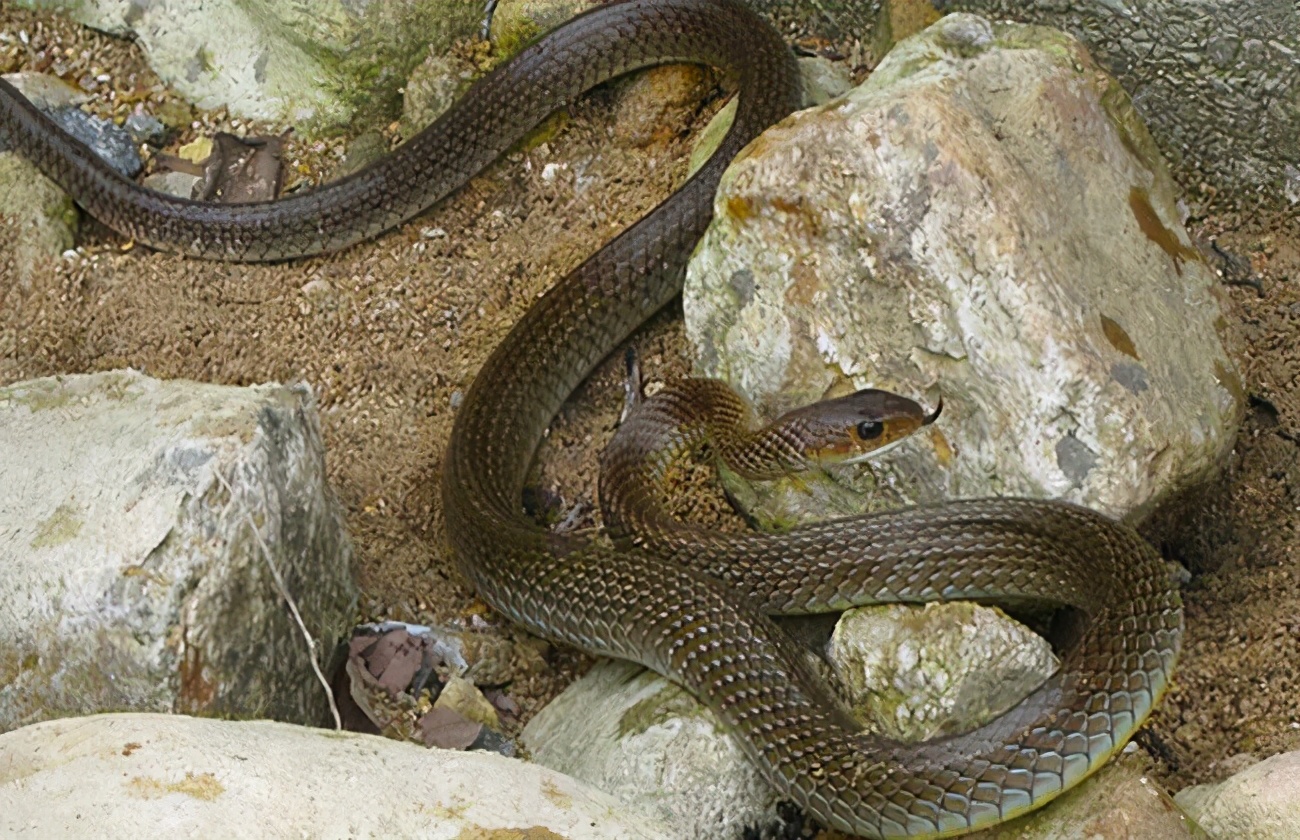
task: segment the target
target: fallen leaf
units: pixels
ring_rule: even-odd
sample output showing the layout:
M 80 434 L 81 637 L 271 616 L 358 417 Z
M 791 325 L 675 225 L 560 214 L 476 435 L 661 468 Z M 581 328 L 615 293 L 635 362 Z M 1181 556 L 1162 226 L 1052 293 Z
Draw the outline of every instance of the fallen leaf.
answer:
M 474 743 L 483 728 L 482 724 L 469 720 L 454 710 L 446 707 L 436 707 L 419 719 L 419 727 L 427 746 L 447 749 L 464 750 Z

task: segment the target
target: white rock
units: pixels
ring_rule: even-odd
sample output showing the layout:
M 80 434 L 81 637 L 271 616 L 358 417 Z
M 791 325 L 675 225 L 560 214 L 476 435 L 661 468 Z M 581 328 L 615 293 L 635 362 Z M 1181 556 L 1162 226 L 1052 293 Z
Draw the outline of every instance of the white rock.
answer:
M 733 740 L 717 724 L 711 713 L 680 687 L 635 664 L 604 659 L 552 701 L 527 724 L 519 738 L 537 763 L 585 782 L 620 799 L 638 813 L 674 826 L 674 836 L 708 840 L 737 840 L 746 827 L 763 826 L 775 822 L 778 796 Z
M 1253 840 L 1292 840 L 1300 836 L 1300 750 L 1274 756 L 1245 769 L 1217 784 L 1193 786 L 1177 793 L 1174 800 L 1191 815 L 1201 827 L 1217 838 L 1249 838 Z
M 194 198 L 194 190 L 204 179 L 200 176 L 185 172 L 177 171 L 155 172 L 144 178 L 142 184 L 149 189 L 186 199 Z
M 307 390 L 273 385 L 242 388 L 153 380 L 133 370 L 33 380 L 0 389 L 0 485 L 6 489 L 0 511 L 0 663 L 0 731 L 53 717 L 109 710 L 174 711 L 319 722 L 327 709 L 324 690 L 310 669 L 307 642 L 291 619 L 272 574 L 273 564 L 325 657 L 347 629 L 356 597 L 341 510 L 327 484 L 314 401 Z
M 736 840 L 745 828 L 770 829 L 782 822 L 776 808 L 780 798 L 708 710 L 678 686 L 633 664 L 606 661 L 599 664 L 539 712 L 522 731 L 521 740 L 537 762 L 592 784 L 637 809 L 675 826 L 679 836 L 710 840 Z M 987 721 L 1002 708 L 990 708 L 988 684 L 998 683 L 1009 707 L 1043 682 L 1055 667 L 1047 644 L 996 610 L 962 602 L 918 607 L 886 607 L 849 611 L 836 627 L 835 660 L 858 673 L 837 672 L 872 730 L 916 740 L 938 729 L 963 731 Z M 922 673 L 945 678 L 913 680 L 901 661 L 907 650 L 924 651 Z M 875 657 L 866 651 L 888 635 L 897 648 Z M 1028 635 L 1028 651 L 1007 649 Z M 896 716 L 906 702 L 908 712 L 901 725 Z M 863 674 L 863 661 L 871 658 L 870 673 Z M 972 707 L 982 704 L 987 713 L 980 717 Z M 985 653 L 985 659 L 972 659 L 972 650 Z
M 509 837 L 566 838 L 570 840 L 663 840 L 674 835 L 636 815 L 627 815 L 616 800 L 550 770 L 490 753 L 432 750 L 372 736 L 298 727 L 269 721 L 232 722 L 164 715 L 122 714 L 60 720 L 27 727 L 0 736 L 0 835 L 13 836 L 123 838 L 225 837 L 230 838 L 295 837 L 329 838 L 418 837 L 433 840 Z
M 803 112 L 768 132 L 729 168 L 717 197 L 714 221 L 690 264 L 684 298 L 687 333 L 697 353 L 697 372 L 731 381 L 768 416 L 821 398 L 829 389 L 876 386 L 947 406 L 940 424 L 891 455 L 874 484 L 857 469 L 838 477 L 861 494 L 818 515 L 961 496 L 1022 495 L 1064 498 L 1119 516 L 1141 511 L 1211 472 L 1229 448 L 1242 410 L 1242 385 L 1216 331 L 1222 323 L 1214 273 L 1204 265 L 1180 224 L 1168 172 L 1123 93 L 1070 37 L 1041 28 L 994 25 L 971 15 L 951 15 L 892 51 L 866 83 L 825 106 Z M 781 510 L 750 507 L 758 519 L 811 518 L 807 510 Z
M 891 605 L 847 611 L 836 625 L 827 654 L 860 719 L 876 723 L 875 730 L 888 737 L 912 742 L 968 731 L 1012 707 L 1054 673 L 1058 664 L 1047 641 L 1000 611 L 967 601 L 923 606 Z

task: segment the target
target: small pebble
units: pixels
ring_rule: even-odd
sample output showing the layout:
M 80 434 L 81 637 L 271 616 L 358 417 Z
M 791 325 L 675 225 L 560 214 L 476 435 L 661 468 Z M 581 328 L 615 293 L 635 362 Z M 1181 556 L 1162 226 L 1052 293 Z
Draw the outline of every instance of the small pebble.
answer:
M 193 198 L 195 186 L 202 181 L 201 177 L 188 173 L 176 171 L 154 173 L 144 179 L 143 186 L 155 191 L 186 199 Z
M 165 142 L 166 128 L 160 120 L 152 115 L 141 113 L 132 113 L 125 121 L 123 126 L 136 144 L 144 143 L 160 148 Z

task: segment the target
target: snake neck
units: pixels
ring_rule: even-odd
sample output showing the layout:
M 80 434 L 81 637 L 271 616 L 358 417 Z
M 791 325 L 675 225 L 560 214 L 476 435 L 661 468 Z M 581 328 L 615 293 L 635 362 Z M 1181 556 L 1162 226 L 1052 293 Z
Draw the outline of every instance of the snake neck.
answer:
M 669 530 L 685 533 L 695 530 L 677 522 L 671 512 L 674 479 L 682 464 L 698 456 L 707 446 L 715 462 L 750 480 L 769 480 L 808 469 L 811 465 L 799 442 L 798 430 L 778 421 L 755 428 L 753 406 L 726 383 L 715 379 L 691 378 L 675 382 L 637 405 L 602 452 L 599 493 L 605 530 L 617 541 L 624 542 L 633 534 L 661 533 Z
M 504 528 L 533 546 L 554 543 L 523 517 L 520 502 L 527 472 L 547 426 L 574 388 L 628 335 L 680 292 L 687 260 L 711 219 L 714 194 L 727 163 L 763 130 L 794 111 L 800 96 L 796 64 L 780 37 L 737 0 L 636 0 L 594 9 L 553 33 L 535 47 L 547 56 L 567 49 L 566 61 L 582 55 L 586 65 L 572 73 L 587 87 L 646 64 L 682 61 L 713 65 L 736 79 L 740 99 L 734 123 L 714 154 L 676 193 L 581 264 L 527 311 L 479 370 L 457 413 L 443 469 L 443 499 L 449 538 L 460 565 L 467 570 L 508 563 L 517 552 L 496 550 L 482 542 L 480 535 Z M 583 42 L 598 37 L 596 46 Z

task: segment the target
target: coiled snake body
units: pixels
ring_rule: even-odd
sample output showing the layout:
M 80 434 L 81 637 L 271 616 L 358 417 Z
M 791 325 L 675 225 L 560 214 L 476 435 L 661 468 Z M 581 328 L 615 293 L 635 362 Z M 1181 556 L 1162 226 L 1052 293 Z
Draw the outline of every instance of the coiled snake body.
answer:
M 482 80 L 449 113 L 383 161 L 355 175 L 302 195 L 247 206 L 203 204 L 154 194 L 116 175 L 85 147 L 66 136 L 7 85 L 0 83 L 0 132 L 103 222 L 147 245 L 217 260 L 275 260 L 335 250 L 395 226 L 456 188 L 521 138 L 542 118 L 598 82 L 639 67 L 673 61 L 710 63 L 738 79 L 739 109 L 730 132 L 710 161 L 669 199 L 578 267 L 532 307 L 483 365 L 461 404 L 443 467 L 443 508 L 449 542 L 466 577 L 490 605 L 538 634 L 599 654 L 635 660 L 685 685 L 725 723 L 775 787 L 825 824 L 869 837 L 956 834 L 1014 816 L 1050 799 L 1094 770 L 1130 736 L 1165 690 L 1180 644 L 1182 621 L 1180 601 L 1159 555 L 1132 531 L 1090 511 L 1065 504 L 1006 499 L 960 502 L 818 525 L 781 536 L 754 535 L 740 557 L 724 545 L 699 540 L 688 546 L 689 564 L 542 530 L 520 512 L 526 472 L 545 429 L 566 398 L 600 360 L 678 293 L 686 260 L 710 219 L 714 193 L 724 167 L 754 136 L 798 107 L 799 85 L 792 56 L 777 34 L 736 0 L 631 0 L 595 9 L 561 27 Z M 915 745 L 898 744 L 847 729 L 781 633 L 751 603 L 771 612 L 807 612 L 864 603 L 957 598 L 1036 600 L 1071 607 L 1084 619 L 1057 675 L 1006 714 L 967 735 Z

